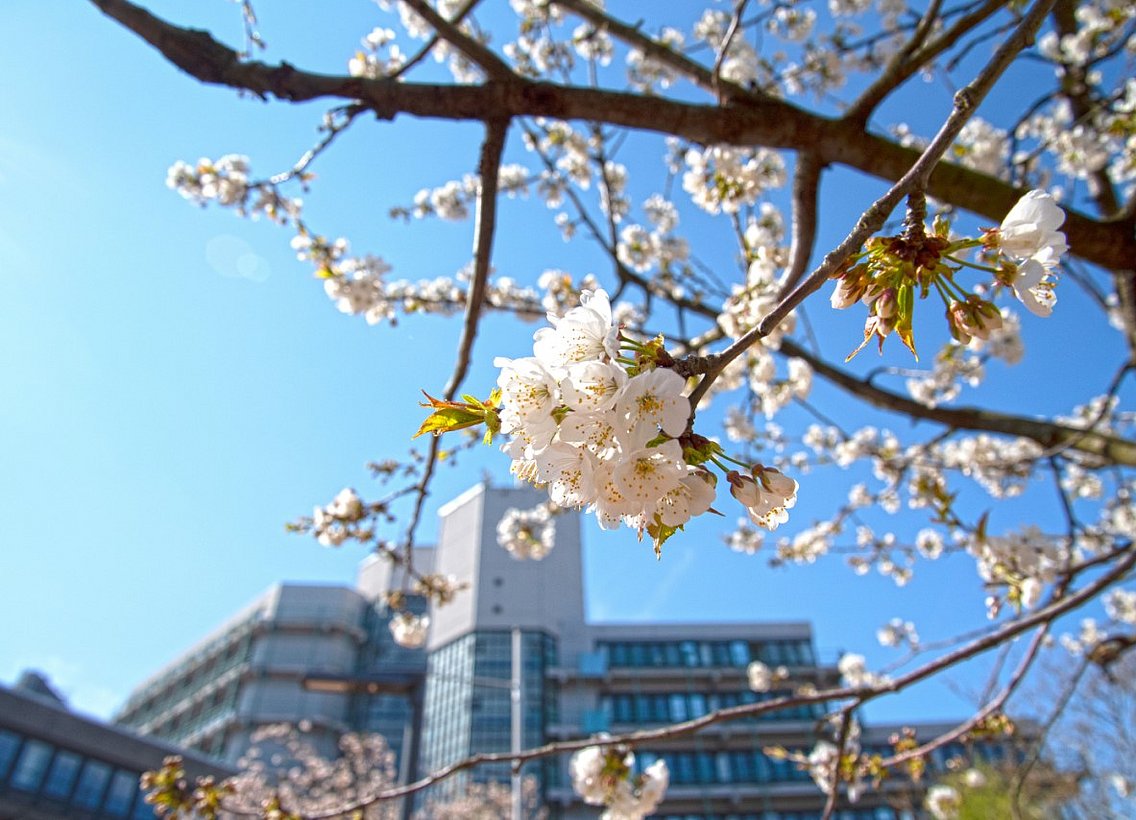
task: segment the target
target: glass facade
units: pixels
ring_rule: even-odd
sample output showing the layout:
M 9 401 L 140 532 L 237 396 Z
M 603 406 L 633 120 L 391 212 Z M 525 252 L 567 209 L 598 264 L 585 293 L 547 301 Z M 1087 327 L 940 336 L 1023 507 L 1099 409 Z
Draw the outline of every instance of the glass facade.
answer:
M 157 816 L 146 802 L 139 786 L 140 770 L 123 768 L 83 753 L 6 729 L 0 729 L 0 796 L 7 802 L 45 810 L 64 816 L 81 816 L 87 818 L 127 818 L 131 820 L 151 820 Z
M 762 784 L 794 782 L 812 782 L 809 773 L 792 761 L 768 757 L 760 749 L 726 751 L 675 751 L 653 752 L 646 750 L 636 753 L 636 765 L 645 768 L 661 758 L 667 763 L 671 785 Z
M 599 641 L 597 649 L 609 668 L 659 668 L 664 667 L 687 668 L 745 668 L 751 661 L 758 660 L 772 666 L 815 666 L 815 656 L 809 639 L 757 641 L 736 639 L 730 640 L 634 641 Z
M 822 820 L 822 811 L 765 811 L 761 812 L 718 814 L 676 814 L 656 815 L 654 820 Z M 893 809 L 888 807 L 871 808 L 835 811 L 832 816 L 832 820 L 900 820 L 911 815 L 897 812 Z
M 600 707 L 610 724 L 646 724 L 679 722 L 697 718 L 718 709 L 761 702 L 791 695 L 789 691 L 757 693 L 747 689 L 743 691 L 707 693 L 684 691 L 644 693 L 611 693 L 600 696 Z M 757 716 L 755 720 L 770 721 L 814 721 L 822 717 L 825 711 L 822 704 L 816 703 L 789 707 Z
M 502 752 L 510 750 L 512 741 L 511 716 L 512 635 L 510 631 L 482 630 L 470 633 L 433 652 L 429 657 L 420 771 L 430 771 L 461 759 L 474 752 Z M 545 679 L 545 671 L 557 664 L 556 640 L 546 633 L 525 631 L 522 635 L 522 748 L 529 748 L 544 743 L 547 726 L 558 718 L 558 694 L 554 685 Z M 511 774 L 509 764 L 479 766 L 470 776 L 479 781 L 508 781 Z M 550 782 L 552 770 L 542 763 L 525 766 L 524 774 L 537 776 L 545 785 Z
M 389 629 L 390 613 L 383 605 L 377 604 L 366 609 L 363 626 L 368 637 L 359 652 L 355 673 L 360 680 L 389 681 L 392 690 L 413 678 L 416 683 L 406 685 L 404 691 L 360 692 L 353 696 L 350 708 L 350 723 L 355 731 L 382 734 L 396 759 L 396 770 L 402 771 L 408 728 L 412 729 L 415 719 L 416 703 L 422 699 L 421 681 L 426 669 L 425 653 L 420 649 L 409 649 L 396 644 Z M 427 610 L 427 600 L 420 596 L 407 596 L 406 609 L 415 614 L 424 614 Z M 413 771 L 407 771 L 407 776 L 413 776 Z

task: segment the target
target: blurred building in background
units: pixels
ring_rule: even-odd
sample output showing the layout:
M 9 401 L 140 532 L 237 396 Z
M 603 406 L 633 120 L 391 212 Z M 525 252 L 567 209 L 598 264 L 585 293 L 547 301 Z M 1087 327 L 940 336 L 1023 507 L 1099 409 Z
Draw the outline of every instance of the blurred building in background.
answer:
M 605 732 L 613 734 L 697 718 L 717 709 L 776 698 L 801 685 L 829 686 L 840 678 L 833 666 L 818 663 L 809 623 L 598 624 L 585 621 L 580 515 L 568 512 L 555 517 L 555 546 L 543 560 L 518 560 L 497 544 L 497 526 L 509 508 L 533 508 L 543 497 L 536 490 L 475 487 L 441 508 L 437 546 L 417 550 L 415 567 L 454 577 L 464 585 L 449 605 L 432 611 L 426 648 L 407 650 L 392 640 L 384 594 L 393 580 L 389 563 L 374 557 L 363 563 L 355 587 L 279 584 L 137 689 L 116 717 L 120 724 L 233 764 L 259 725 L 304 722 L 330 755 L 340 732 L 380 732 L 398 755 L 399 778 L 405 782 L 478 752 L 501 752 Z M 816 741 L 824 707 L 814 703 L 739 721 L 720 722 L 696 734 L 641 744 L 636 750 L 638 766 L 665 758 L 672 782 L 659 816 L 673 820 L 812 820 L 820 817 L 825 797 L 798 764 L 762 753 L 770 745 L 807 752 Z M 580 804 L 569 783 L 565 756 L 527 763 L 523 773 L 538 778 L 545 803 L 555 817 L 595 817 L 597 810 Z M 918 815 L 918 791 L 898 782 L 867 793 L 856 806 L 840 805 L 839 820 L 894 820 Z M 788 678 L 762 694 L 749 689 L 746 669 L 755 660 L 787 669 Z M 459 791 L 466 779 L 509 781 L 511 771 L 506 763 L 464 771 L 439 790 Z M 862 736 L 866 750 L 888 751 L 889 727 L 866 727 Z M 942 769 L 963 748 L 954 743 L 936 751 L 931 767 Z M 968 751 L 992 759 L 1006 753 L 1001 745 L 988 743 Z M 940 727 L 921 727 L 920 738 L 930 739 Z M 519 713 L 513 711 L 514 693 L 519 694 Z
M 224 778 L 233 773 L 232 769 L 159 740 L 139 737 L 131 731 L 74 713 L 44 678 L 35 672 L 26 672 L 12 688 L 0 686 L 0 820 L 89 820 L 116 818 L 151 820 L 157 816 L 140 791 L 139 780 L 142 772 L 159 768 L 167 755 L 182 755 L 188 775 Z

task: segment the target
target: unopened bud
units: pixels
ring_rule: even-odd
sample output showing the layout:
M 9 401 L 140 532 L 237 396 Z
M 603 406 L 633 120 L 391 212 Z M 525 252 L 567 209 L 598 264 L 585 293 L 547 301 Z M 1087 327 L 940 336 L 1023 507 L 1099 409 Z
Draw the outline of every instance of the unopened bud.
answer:
M 890 319 L 895 316 L 898 308 L 898 300 L 895 288 L 888 288 L 879 295 L 874 304 L 874 310 L 877 315 L 884 319 Z

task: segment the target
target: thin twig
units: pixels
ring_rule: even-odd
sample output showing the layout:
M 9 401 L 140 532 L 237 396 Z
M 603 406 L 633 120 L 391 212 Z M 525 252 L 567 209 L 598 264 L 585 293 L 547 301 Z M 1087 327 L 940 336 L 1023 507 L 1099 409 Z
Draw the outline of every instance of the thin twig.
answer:
M 395 71 L 388 75 L 388 79 L 394 80 L 403 76 L 427 57 L 442 38 L 435 32 L 415 54 Z M 480 2 L 480 0 L 467 0 L 450 21 L 451 25 L 458 26 L 474 9 Z
M 698 718 L 657 729 L 637 731 L 602 739 L 590 738 L 554 742 L 518 753 L 480 753 L 458 761 L 412 783 L 384 790 L 365 803 L 311 816 L 307 820 L 325 820 L 348 811 L 418 792 L 459 772 L 487 763 L 524 762 L 574 751 L 590 746 L 637 745 L 691 734 L 716 724 L 782 710 L 794 706 L 822 703 L 851 698 L 862 704 L 886 694 L 897 692 L 931 677 L 945 669 L 983 653 L 1037 626 L 1046 624 L 1094 599 L 1103 591 L 1128 575 L 1136 564 L 1136 548 L 1119 554 L 1117 564 L 1080 590 L 1024 616 L 1004 624 L 998 629 L 903 676 L 868 687 L 839 687 L 807 694 L 796 694 L 757 703 L 721 709 Z
M 500 82 L 510 82 L 519 78 L 504 61 L 488 48 L 463 32 L 457 23 L 443 17 L 431 6 L 422 0 L 403 0 L 414 12 L 420 16 L 446 40 L 482 69 L 493 80 Z
M 897 179 L 910 169 L 920 152 L 864 130 L 855 123 L 820 116 L 784 101 L 759 96 L 744 90 L 727 105 L 696 105 L 655 96 L 523 80 L 475 85 L 411 83 L 312 73 L 286 63 L 274 65 L 242 61 L 234 50 L 216 41 L 208 33 L 171 25 L 127 0 L 91 0 L 92 4 L 158 49 L 169 61 L 200 81 L 248 91 L 262 98 L 274 97 L 294 102 L 331 97 L 360 102 L 382 119 L 392 119 L 399 114 L 459 121 L 482 121 L 503 117 L 536 116 L 586 120 L 670 135 L 702 144 L 762 145 L 771 148 L 798 149 L 805 144 L 812 146 L 822 162 L 855 168 L 883 179 Z M 1136 255 L 1135 215 L 1108 223 L 1067 208 L 1063 229 L 1073 254 L 1109 269 L 1128 269 Z M 937 168 L 926 193 L 991 219 L 1000 220 L 1018 200 L 1023 192 L 1000 180 L 957 165 L 944 164 Z
M 818 202 L 822 165 L 812 151 L 805 149 L 798 153 L 792 190 L 793 204 L 789 263 L 779 296 L 783 297 L 792 291 L 804 275 L 813 251 L 817 232 Z
M 467 293 L 466 312 L 454 370 L 443 392 L 444 400 L 452 400 L 457 393 L 469 370 L 473 344 L 477 333 L 491 261 L 492 245 L 496 224 L 496 212 L 499 170 L 509 124 L 506 119 L 487 123 L 479 164 L 480 179 L 475 230 L 474 255 L 474 271 Z M 437 461 L 440 439 L 436 436 L 432 438 L 418 493 L 404 540 L 404 552 L 409 563 L 415 537 Z

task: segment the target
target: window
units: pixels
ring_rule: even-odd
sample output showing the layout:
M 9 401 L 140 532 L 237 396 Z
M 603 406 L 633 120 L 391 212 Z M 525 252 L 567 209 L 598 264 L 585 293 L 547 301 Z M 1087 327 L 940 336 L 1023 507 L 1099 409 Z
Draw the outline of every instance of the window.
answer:
M 720 752 L 715 756 L 717 780 L 722 783 L 730 783 L 732 780 L 732 774 L 730 756 L 728 752 Z
M 41 741 L 29 740 L 25 744 L 11 776 L 11 784 L 14 788 L 26 791 L 33 792 L 37 790 L 45 774 L 53 752 L 53 747 Z
M 88 760 L 82 771 L 72 802 L 79 807 L 90 809 L 96 809 L 101 802 L 102 796 L 110 777 L 111 769 L 107 764 L 93 760 Z
M 695 757 L 698 783 L 709 784 L 716 782 L 716 774 L 713 757 L 709 754 L 704 752 L 698 752 Z
M 119 770 L 113 774 L 104 804 L 103 811 L 114 817 L 125 817 L 130 809 L 131 802 L 139 787 L 139 776 L 131 772 Z
M 8 730 L 0 730 L 0 781 L 5 777 L 15 758 L 20 744 L 20 736 Z
M 65 800 L 69 796 L 77 778 L 83 760 L 79 755 L 66 751 L 59 751 L 54 759 L 43 788 L 43 794 L 56 799 Z
M 750 661 L 750 652 L 748 643 L 740 640 L 735 640 L 730 642 L 729 647 L 730 657 L 733 665 L 739 667 L 748 665 Z
M 706 708 L 705 699 L 703 695 L 699 693 L 692 693 L 689 698 L 690 712 L 692 717 L 697 718 L 706 714 Z

